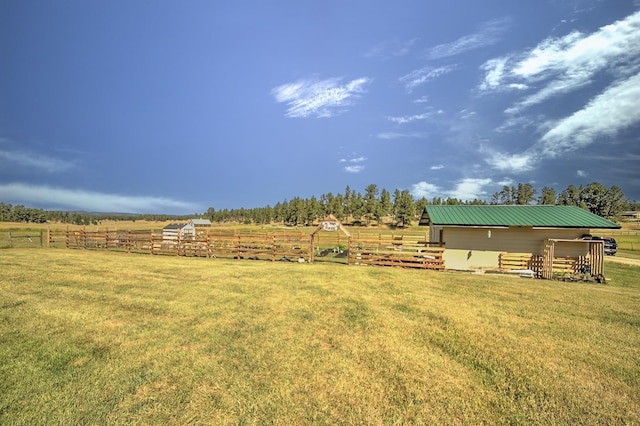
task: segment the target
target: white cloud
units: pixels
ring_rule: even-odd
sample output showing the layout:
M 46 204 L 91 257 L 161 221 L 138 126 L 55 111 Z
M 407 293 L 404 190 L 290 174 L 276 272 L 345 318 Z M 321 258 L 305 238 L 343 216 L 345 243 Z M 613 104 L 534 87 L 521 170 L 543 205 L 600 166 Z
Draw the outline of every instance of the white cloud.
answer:
M 508 177 L 505 177 L 502 181 L 494 182 L 497 184 L 501 186 L 510 186 L 514 184 L 515 182 L 514 180 Z
M 444 165 L 440 164 L 439 165 L 435 165 L 430 167 L 430 170 L 440 170 L 444 168 Z
M 640 73 L 610 87 L 591 101 L 587 106 L 571 115 L 553 124 L 549 131 L 541 139 L 539 148 L 544 156 L 553 158 L 567 152 L 576 150 L 592 143 L 599 137 L 613 137 L 620 131 L 640 123 Z
M 75 166 L 72 162 L 24 151 L 18 151 L 0 150 L 0 164 L 3 162 L 14 164 L 25 168 L 25 171 L 29 171 L 29 168 L 39 169 L 40 170 L 51 173 L 62 172 L 72 168 Z
M 359 173 L 366 168 L 365 167 L 364 165 L 352 165 L 344 167 L 344 171 L 348 173 Z
M 581 177 L 583 178 L 588 176 L 588 173 L 585 171 L 581 170 L 577 170 L 576 175 L 578 176 L 576 177 Z
M 428 112 L 425 112 L 425 113 L 407 116 L 395 117 L 387 117 L 389 121 L 396 122 L 394 123 L 401 124 L 406 124 L 411 122 L 420 120 L 424 120 L 430 117 L 432 114 Z
M 496 128 L 496 132 L 532 130 L 542 135 L 538 141 L 520 153 L 499 152 L 484 150 L 485 160 L 491 167 L 497 170 L 516 173 L 533 169 L 540 161 L 561 156 L 607 138 L 611 139 L 621 132 L 640 124 L 640 10 L 618 21 L 602 27 L 590 34 L 573 32 L 562 37 L 546 39 L 530 50 L 521 55 L 514 54 L 486 62 L 483 68 L 487 73 L 478 89 L 487 91 L 511 89 L 531 91 L 504 111 L 509 115 L 505 122 Z M 551 119 L 543 115 L 526 115 L 524 111 L 535 105 L 543 104 L 553 98 L 573 92 L 591 85 L 595 81 L 606 84 L 602 90 L 581 108 L 559 119 Z
M 358 163 L 366 161 L 367 159 L 368 158 L 364 157 L 360 156 L 362 157 L 353 158 L 349 160 L 349 162 L 354 163 Z
M 500 171 L 513 172 L 517 173 L 532 170 L 536 164 L 538 159 L 537 156 L 530 152 L 526 152 L 518 154 L 510 154 L 495 152 L 493 152 L 484 160 L 493 168 Z
M 429 96 L 421 96 L 421 97 L 413 101 L 415 103 L 427 103 L 429 98 L 427 97 Z
M 640 123 L 640 73 L 608 88 L 589 102 L 584 108 L 560 120 L 545 123 L 543 127 L 548 129 L 538 142 L 523 152 L 514 154 L 484 150 L 488 155 L 485 160 L 493 169 L 510 172 L 520 172 L 532 170 L 539 161 L 548 158 L 556 158 L 568 153 L 585 147 L 602 138 L 612 138 L 620 132 Z
M 475 178 L 466 178 L 458 182 L 453 190 L 449 191 L 448 194 L 453 198 L 464 200 L 483 199 L 487 193 L 483 188 L 492 183 L 492 180 L 488 178 L 481 179 Z
M 423 197 L 429 200 L 435 197 L 450 197 L 463 200 L 483 199 L 488 193 L 483 189 L 488 185 L 492 184 L 492 180 L 488 178 L 464 178 L 455 183 L 453 189 L 446 190 L 434 184 L 423 181 L 411 185 L 410 193 L 415 198 L 419 199 Z
M 393 139 L 410 138 L 424 138 L 427 136 L 423 133 L 417 132 L 404 133 L 396 132 L 384 132 L 378 134 L 376 138 L 389 140 Z
M 348 159 L 344 158 L 339 161 L 341 163 L 350 163 L 346 166 L 342 169 L 348 173 L 359 173 L 365 169 L 364 163 L 368 158 L 361 156 L 359 157 L 355 157 Z
M 365 92 L 366 85 L 370 83 L 370 79 L 363 77 L 341 84 L 341 78 L 333 78 L 319 81 L 315 80 L 301 80 L 276 87 L 271 92 L 278 103 L 286 103 L 288 107 L 286 116 L 291 118 L 308 117 L 331 117 L 345 110 L 343 109 L 352 104 L 353 100 Z
M 57 188 L 44 185 L 34 185 L 19 183 L 0 184 L 0 199 L 13 204 L 37 205 L 49 209 L 81 210 L 101 212 L 140 213 L 185 213 L 197 211 L 197 206 L 191 203 L 159 197 L 137 196 L 126 196 L 114 194 L 108 194 L 83 190 Z
M 450 66 L 432 67 L 427 67 L 415 70 L 399 78 L 399 82 L 403 84 L 408 92 L 410 93 L 417 87 L 441 76 L 449 73 L 456 69 L 456 66 Z
M 424 198 L 428 199 L 428 200 L 438 196 L 442 192 L 441 188 L 433 184 L 428 183 L 424 181 L 422 181 L 412 185 L 410 191 L 409 191 L 414 198 L 419 199 Z
M 505 70 L 505 68 L 508 58 L 502 58 L 492 59 L 483 64 L 481 68 L 487 72 L 485 78 L 483 82 L 480 86 L 480 90 L 485 90 L 494 89 L 500 86 Z
M 591 34 L 585 34 L 575 31 L 561 37 L 546 39 L 530 50 L 519 55 L 512 55 L 489 60 L 481 67 L 487 74 L 478 88 L 482 91 L 512 89 L 519 90 L 536 90 L 504 111 L 510 114 L 517 114 L 532 106 L 540 104 L 554 97 L 575 91 L 592 83 L 599 73 L 606 72 L 616 80 L 624 79 L 640 71 L 640 12 L 636 12 L 628 17 L 601 28 Z
M 427 50 L 427 59 L 439 59 L 454 56 L 472 50 L 494 44 L 499 41 L 499 38 L 506 29 L 509 23 L 509 19 L 499 19 L 487 22 L 482 25 L 478 32 L 461 37 L 453 42 L 441 44 Z
M 512 83 L 507 85 L 507 87 L 511 89 L 521 90 L 525 90 L 529 88 L 530 87 L 525 84 L 517 83 Z

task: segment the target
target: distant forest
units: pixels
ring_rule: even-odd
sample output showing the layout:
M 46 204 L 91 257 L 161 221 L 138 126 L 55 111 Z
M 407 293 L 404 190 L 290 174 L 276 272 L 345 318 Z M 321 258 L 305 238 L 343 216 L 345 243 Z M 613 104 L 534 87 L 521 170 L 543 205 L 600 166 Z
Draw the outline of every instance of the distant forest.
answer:
M 618 186 L 607 188 L 596 181 L 585 186 L 570 185 L 558 194 L 553 188 L 545 187 L 538 191 L 530 183 L 519 183 L 515 186 L 505 186 L 493 195 L 489 201 L 478 199 L 468 201 L 452 198 L 414 199 L 408 190 L 395 190 L 392 195 L 387 189 L 379 189 L 376 184 L 367 185 L 363 194 L 347 186 L 344 193 L 328 193 L 305 199 L 298 197 L 280 202 L 272 206 L 247 209 L 243 208 L 217 210 L 212 207 L 202 214 L 180 216 L 157 214 L 132 214 L 50 211 L 0 202 L 0 222 L 40 223 L 55 222 L 84 225 L 97 225 L 103 221 L 145 220 L 152 221 L 184 221 L 190 218 L 205 218 L 217 223 L 265 224 L 280 223 L 293 226 L 310 225 L 331 214 L 346 224 L 366 226 L 373 224 L 390 223 L 399 227 L 409 226 L 420 217 L 426 205 L 526 205 L 530 204 L 549 205 L 569 205 L 578 206 L 602 217 L 617 220 L 624 210 L 640 210 L 640 202 L 628 200 Z

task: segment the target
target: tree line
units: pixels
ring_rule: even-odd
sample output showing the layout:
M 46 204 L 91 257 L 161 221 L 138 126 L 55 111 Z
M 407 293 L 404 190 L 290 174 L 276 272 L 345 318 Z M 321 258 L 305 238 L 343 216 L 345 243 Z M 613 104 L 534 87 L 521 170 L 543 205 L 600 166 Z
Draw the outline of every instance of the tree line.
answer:
M 233 222 L 264 224 L 275 222 L 290 225 L 309 225 L 331 214 L 335 216 L 344 223 L 354 225 L 368 225 L 375 223 L 389 222 L 397 226 L 408 226 L 420 217 L 426 205 L 528 205 L 532 204 L 545 205 L 570 205 L 577 206 L 603 217 L 616 220 L 624 210 L 640 210 L 640 203 L 628 200 L 620 188 L 616 186 L 608 188 L 597 182 L 577 187 L 572 184 L 558 194 L 554 188 L 544 186 L 540 193 L 529 183 L 519 183 L 513 186 L 506 185 L 499 191 L 493 194 L 490 200 L 477 199 L 464 201 L 453 197 L 444 198 L 440 197 L 414 199 L 409 191 L 396 189 L 392 194 L 384 188 L 380 190 L 376 184 L 369 184 L 363 193 L 352 190 L 348 185 L 343 193 L 328 193 L 306 199 L 298 197 L 278 203 L 274 206 L 254 209 L 232 209 L 216 210 L 211 207 L 202 215 L 214 222 Z
M 0 222 L 16 222 L 42 224 L 49 222 L 55 222 L 82 225 L 96 225 L 103 221 L 113 221 L 146 220 L 153 221 L 186 220 L 195 216 L 192 215 L 182 216 L 159 214 L 134 214 L 112 213 L 95 213 L 71 211 L 51 211 L 42 209 L 25 207 L 24 205 L 13 205 L 6 203 L 0 202 Z
M 366 225 L 388 223 L 402 227 L 409 226 L 420 217 L 426 205 L 527 205 L 531 204 L 550 205 L 571 205 L 580 207 L 600 216 L 616 220 L 624 210 L 640 210 L 640 202 L 628 200 L 618 186 L 607 188 L 596 181 L 585 186 L 570 185 L 558 194 L 552 187 L 543 187 L 539 193 L 530 183 L 519 183 L 513 186 L 506 185 L 492 195 L 489 201 L 478 199 L 467 201 L 450 197 L 446 198 L 436 197 L 429 200 L 423 197 L 417 200 L 406 190 L 397 189 L 392 193 L 374 184 L 367 185 L 363 194 L 346 186 L 344 193 L 325 193 L 318 197 L 305 198 L 297 197 L 277 203 L 273 206 L 247 209 L 243 208 L 217 210 L 211 207 L 205 213 L 183 216 L 156 214 L 101 214 L 81 212 L 48 211 L 0 202 L 0 221 L 9 222 L 39 223 L 56 222 L 83 225 L 96 225 L 103 221 L 143 220 L 154 221 L 184 221 L 194 217 L 206 218 L 217 223 L 229 222 L 251 224 L 261 224 L 280 223 L 293 226 L 310 225 L 331 214 L 347 225 Z

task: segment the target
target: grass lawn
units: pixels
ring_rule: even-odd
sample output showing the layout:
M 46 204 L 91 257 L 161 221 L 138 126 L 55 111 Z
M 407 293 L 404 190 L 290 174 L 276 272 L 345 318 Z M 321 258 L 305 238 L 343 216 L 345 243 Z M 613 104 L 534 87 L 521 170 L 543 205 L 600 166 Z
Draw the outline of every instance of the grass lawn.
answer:
M 0 249 L 0 424 L 355 424 L 640 424 L 640 269 L 618 264 L 606 264 L 607 285 L 566 283 L 501 276 L 318 264 L 298 264 L 169 257 L 58 249 Z

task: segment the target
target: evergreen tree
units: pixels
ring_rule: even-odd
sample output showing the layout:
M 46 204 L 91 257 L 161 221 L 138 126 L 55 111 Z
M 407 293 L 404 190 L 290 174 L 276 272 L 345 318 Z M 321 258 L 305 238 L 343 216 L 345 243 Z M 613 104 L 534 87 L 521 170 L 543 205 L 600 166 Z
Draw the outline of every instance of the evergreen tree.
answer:
M 392 211 L 392 206 L 390 193 L 385 189 L 383 188 L 380 195 L 380 216 L 382 217 L 391 215 Z
M 396 190 L 394 193 L 394 212 L 396 224 L 402 227 L 410 226 L 412 219 L 414 215 L 415 207 L 414 201 L 411 195 L 408 190 Z
M 538 200 L 538 204 L 543 205 L 555 205 L 556 203 L 556 190 L 550 187 L 546 186 L 542 189 L 541 195 Z
M 512 198 L 514 204 L 521 205 L 527 205 L 535 200 L 534 196 L 535 196 L 536 191 L 530 183 L 523 184 L 518 182 L 517 188 L 511 188 Z
M 380 203 L 377 197 L 378 195 L 378 190 L 377 185 L 373 184 L 369 184 L 365 189 L 364 202 L 364 211 L 367 225 L 369 225 L 374 218 L 379 221 L 380 217 Z

